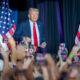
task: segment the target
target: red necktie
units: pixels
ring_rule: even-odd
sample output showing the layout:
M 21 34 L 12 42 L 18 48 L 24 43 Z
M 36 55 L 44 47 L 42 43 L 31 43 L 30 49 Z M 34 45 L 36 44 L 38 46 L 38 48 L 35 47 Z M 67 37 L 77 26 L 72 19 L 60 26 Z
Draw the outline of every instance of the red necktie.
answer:
M 35 46 L 37 47 L 36 49 L 36 53 L 38 51 L 38 45 L 37 36 L 36 32 L 35 23 L 33 23 L 33 33 L 34 45 Z

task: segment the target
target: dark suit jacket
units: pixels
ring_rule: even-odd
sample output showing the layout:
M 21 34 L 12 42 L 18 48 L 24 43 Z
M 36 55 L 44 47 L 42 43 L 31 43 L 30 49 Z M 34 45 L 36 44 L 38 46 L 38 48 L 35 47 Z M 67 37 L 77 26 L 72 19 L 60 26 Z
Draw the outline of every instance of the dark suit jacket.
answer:
M 26 20 L 26 21 L 20 24 L 17 29 L 14 36 L 15 40 L 19 41 L 19 43 L 22 39 L 22 36 L 26 36 L 31 38 L 31 35 L 30 24 L 29 20 Z M 44 28 L 43 24 L 39 21 L 37 21 L 39 31 L 40 37 L 40 45 L 41 43 L 46 41 L 45 36 L 44 32 L 45 34 L 44 29 Z

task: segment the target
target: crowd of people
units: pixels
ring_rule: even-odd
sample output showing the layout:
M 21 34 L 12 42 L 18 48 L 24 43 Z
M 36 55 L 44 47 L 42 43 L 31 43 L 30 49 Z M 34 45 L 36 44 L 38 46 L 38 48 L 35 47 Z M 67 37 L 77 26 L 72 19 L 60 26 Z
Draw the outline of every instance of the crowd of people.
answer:
M 29 49 L 32 49 L 31 52 L 29 51 L 28 42 L 27 43 L 25 39 L 25 43 L 26 42 L 25 46 L 22 44 L 18 44 L 20 45 L 15 46 L 15 42 L 13 38 L 11 38 L 8 40 L 11 46 L 11 49 L 7 51 L 4 51 L 4 50 L 0 44 L 0 49 L 1 53 L 0 53 L 2 57 L 0 60 L 4 61 L 0 63 L 0 80 L 79 80 L 80 78 L 80 67 L 79 63 L 72 63 L 72 56 L 70 56 L 71 55 L 74 53 L 74 55 L 76 55 L 79 49 L 78 47 L 73 47 L 72 51 L 71 52 L 69 56 L 68 56 L 67 57 L 66 61 L 63 61 L 62 57 L 58 60 L 61 61 L 61 65 L 57 65 L 57 63 L 55 63 L 55 61 L 51 55 L 49 54 L 51 53 L 47 53 L 43 55 L 45 56 L 40 56 L 36 57 L 38 56 L 34 54 L 39 54 L 34 52 L 37 50 L 34 48 L 33 49 L 31 48 Z M 60 49 L 58 50 L 58 54 L 60 54 L 61 54 Z M 37 63 L 36 60 L 40 62 Z M 61 55 L 59 55 L 60 58 Z
M 69 54 L 67 49 L 64 43 L 60 44 L 58 52 L 59 61 L 55 62 L 54 58 L 52 57 L 50 53 L 45 52 L 45 49 L 47 44 L 44 33 L 44 28 L 43 24 L 39 21 L 38 20 L 39 14 L 39 10 L 35 8 L 30 8 L 28 12 L 28 17 L 29 19 L 22 23 L 20 25 L 18 29 L 15 34 L 14 38 L 12 37 L 7 40 L 7 43 L 9 43 L 11 48 L 7 51 L 6 52 L 0 43 L 0 80 L 79 80 L 80 78 L 80 68 L 78 55 L 80 55 L 77 53 L 80 53 L 80 48 L 76 47 L 73 47 L 71 52 Z M 18 41 L 18 45 L 16 47 L 15 43 L 15 39 L 16 40 Z

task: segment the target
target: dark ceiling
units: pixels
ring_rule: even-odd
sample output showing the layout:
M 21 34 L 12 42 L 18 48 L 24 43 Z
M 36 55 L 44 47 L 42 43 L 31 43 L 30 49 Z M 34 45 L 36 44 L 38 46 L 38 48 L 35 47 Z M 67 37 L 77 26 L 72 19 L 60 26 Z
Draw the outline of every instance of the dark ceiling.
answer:
M 39 4 L 46 1 L 56 1 L 54 0 L 9 0 L 9 4 L 11 9 L 13 9 L 22 10 L 20 11 L 28 9 L 30 7 L 36 7 L 36 3 Z M 0 0 L 0 1 L 1 1 L 2 0 Z

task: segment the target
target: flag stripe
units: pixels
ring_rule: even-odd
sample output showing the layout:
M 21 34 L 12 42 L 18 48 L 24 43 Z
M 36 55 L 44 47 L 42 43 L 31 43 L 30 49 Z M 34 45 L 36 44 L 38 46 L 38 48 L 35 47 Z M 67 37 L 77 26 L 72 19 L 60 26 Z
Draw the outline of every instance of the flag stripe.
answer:
M 0 37 L 0 42 L 5 50 L 6 50 L 10 49 L 10 45 L 7 41 L 7 43 L 3 43 L 3 38 L 6 39 L 7 37 L 7 39 L 12 37 L 13 36 L 16 29 L 15 23 L 13 22 L 15 22 L 14 19 L 13 15 L 15 14 L 12 15 L 13 11 L 9 8 L 8 0 L 2 0 L 1 4 L 0 13 L 0 35 L 1 39 Z
M 4 34 L 3 38 L 7 38 L 6 34 L 5 36 Z
M 11 48 L 9 43 L 7 43 L 8 48 L 10 51 Z
M 12 37 L 13 35 L 14 34 L 12 29 L 11 30 L 10 28 L 9 33 Z
M 6 35 L 8 37 L 6 38 L 11 38 L 11 35 L 8 31 Z
M 13 29 L 16 30 L 16 27 L 14 23 L 13 25 Z
M 80 42 L 80 33 L 78 29 L 77 36 L 77 37 Z
M 80 47 L 80 24 L 76 35 L 75 40 L 74 46 L 76 46 Z

